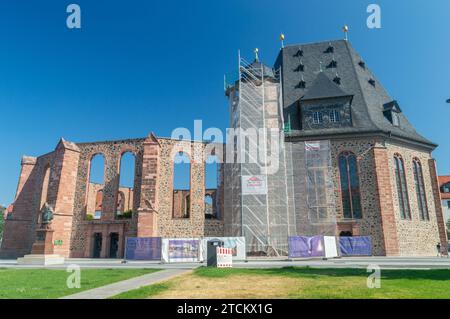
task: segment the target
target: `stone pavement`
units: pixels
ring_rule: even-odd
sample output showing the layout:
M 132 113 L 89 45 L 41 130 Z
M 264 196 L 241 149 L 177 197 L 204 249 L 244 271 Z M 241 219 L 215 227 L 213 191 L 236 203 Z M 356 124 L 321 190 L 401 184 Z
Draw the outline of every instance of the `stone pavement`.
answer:
M 104 286 L 84 291 L 71 295 L 60 298 L 63 299 L 105 299 L 130 290 L 136 289 L 143 286 L 147 286 L 153 284 L 170 279 L 172 278 L 192 271 L 191 269 L 166 269 L 149 274 L 125 280 Z

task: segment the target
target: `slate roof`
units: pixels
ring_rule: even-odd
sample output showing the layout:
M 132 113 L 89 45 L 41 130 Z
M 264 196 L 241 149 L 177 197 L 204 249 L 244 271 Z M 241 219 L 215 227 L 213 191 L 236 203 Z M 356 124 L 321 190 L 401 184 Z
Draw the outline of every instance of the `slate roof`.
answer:
M 409 122 L 403 113 L 399 113 L 400 126 L 395 126 L 383 115 L 384 105 L 394 101 L 369 69 L 367 65 L 347 40 L 338 40 L 310 44 L 290 45 L 281 49 L 274 66 L 274 70 L 281 67 L 282 76 L 284 111 L 285 109 L 284 119 L 291 119 L 291 132 L 286 135 L 303 139 L 329 136 L 355 134 L 361 135 L 361 133 L 374 134 L 380 133 L 405 140 L 414 142 L 431 149 L 438 146 L 420 135 Z M 352 95 L 352 127 L 328 128 L 312 130 L 300 130 L 298 117 L 299 101 L 307 99 L 325 97 L 333 94 L 338 95 L 343 94 Z M 338 76 L 340 80 L 340 85 L 335 84 L 332 80 Z M 299 81 L 304 81 L 305 87 L 299 85 Z M 339 91 L 332 87 L 330 83 L 338 87 Z M 330 46 L 334 50 L 329 50 Z
M 320 72 L 309 89 L 307 89 L 305 95 L 301 99 L 302 101 L 319 99 L 323 99 L 341 97 L 351 96 L 352 95 L 345 92 L 336 84 L 331 80 L 322 72 Z

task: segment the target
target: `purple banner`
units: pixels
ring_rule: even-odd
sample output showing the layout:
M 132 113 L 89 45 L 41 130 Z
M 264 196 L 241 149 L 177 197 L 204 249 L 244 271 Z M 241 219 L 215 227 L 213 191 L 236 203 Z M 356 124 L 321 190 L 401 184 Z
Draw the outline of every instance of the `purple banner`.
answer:
M 370 236 L 357 236 L 355 237 L 339 237 L 339 243 L 340 251 L 342 256 L 372 256 L 372 242 Z
M 125 255 L 125 259 L 130 260 L 161 260 L 161 237 L 127 237 L 126 240 Z
M 304 236 L 292 236 L 288 238 L 289 258 L 320 257 L 324 257 L 325 255 L 324 243 L 323 236 L 319 235 L 319 236 L 306 237 Z

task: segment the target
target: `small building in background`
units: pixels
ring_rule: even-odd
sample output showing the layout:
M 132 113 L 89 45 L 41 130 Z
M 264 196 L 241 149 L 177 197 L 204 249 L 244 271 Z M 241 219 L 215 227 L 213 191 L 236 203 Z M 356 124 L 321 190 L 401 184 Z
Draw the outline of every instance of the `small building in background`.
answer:
M 450 175 L 445 175 L 447 176 L 439 176 L 439 184 L 443 209 L 444 219 L 446 223 L 450 218 Z

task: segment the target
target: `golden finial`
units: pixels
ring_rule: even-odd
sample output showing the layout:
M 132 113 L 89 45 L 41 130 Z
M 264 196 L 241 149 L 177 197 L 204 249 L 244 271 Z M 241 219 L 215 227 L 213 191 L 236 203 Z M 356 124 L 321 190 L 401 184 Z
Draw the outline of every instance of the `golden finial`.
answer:
M 348 35 L 349 27 L 346 25 L 344 25 L 343 30 L 345 34 L 345 39 L 347 42 L 348 38 Z
M 284 41 L 285 37 L 283 33 L 280 34 L 281 48 L 284 48 Z
M 255 57 L 255 61 L 259 61 L 259 56 L 258 55 L 259 49 L 257 48 L 254 49 Z

